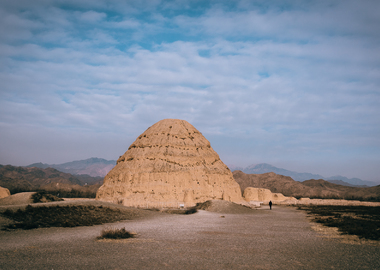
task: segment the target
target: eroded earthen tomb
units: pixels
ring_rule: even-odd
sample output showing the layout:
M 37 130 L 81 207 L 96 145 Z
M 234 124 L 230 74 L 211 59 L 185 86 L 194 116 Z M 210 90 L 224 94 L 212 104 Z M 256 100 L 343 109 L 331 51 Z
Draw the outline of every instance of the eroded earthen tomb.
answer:
M 228 168 L 220 159 L 217 153 L 212 149 L 208 140 L 196 129 L 186 121 L 175 119 L 166 119 L 158 122 L 142 133 L 122 156 L 118 159 L 117 164 L 106 176 L 103 184 L 97 192 L 97 199 L 122 204 L 127 206 L 152 207 L 169 207 L 192 206 L 199 202 L 215 199 L 220 199 L 238 203 L 244 203 L 238 183 L 234 180 L 231 172 Z
M 293 197 L 287 197 L 280 193 L 272 193 L 270 189 L 261 188 L 247 187 L 244 191 L 243 198 L 248 202 L 261 202 L 268 203 L 269 201 L 278 202 L 292 200 L 297 200 Z

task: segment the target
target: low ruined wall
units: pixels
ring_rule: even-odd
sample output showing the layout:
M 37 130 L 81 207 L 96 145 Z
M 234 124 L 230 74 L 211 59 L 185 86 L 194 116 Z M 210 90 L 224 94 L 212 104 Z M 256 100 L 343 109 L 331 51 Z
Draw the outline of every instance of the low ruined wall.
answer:
M 270 189 L 249 187 L 244 190 L 244 196 L 243 194 L 244 199 L 248 202 L 262 202 L 266 204 L 270 201 L 272 201 L 272 203 L 275 203 L 288 200 L 296 200 L 295 198 L 291 197 L 287 197 L 280 193 L 273 193 L 269 190 Z
M 380 202 L 369 202 L 352 200 L 334 199 L 317 199 L 303 198 L 298 199 L 300 200 L 290 201 L 283 201 L 277 204 L 290 205 L 330 205 L 349 206 L 380 206 Z

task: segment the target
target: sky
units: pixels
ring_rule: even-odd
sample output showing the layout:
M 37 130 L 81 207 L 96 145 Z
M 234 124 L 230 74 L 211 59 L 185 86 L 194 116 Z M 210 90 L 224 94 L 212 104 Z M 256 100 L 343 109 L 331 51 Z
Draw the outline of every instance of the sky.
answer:
M 315 173 L 325 176 L 342 175 L 380 183 L 380 15 L 380 1 L 324 0 L 259 1 L 150 0 L 133 1 L 79 0 L 1 0 L 0 5 L 0 164 L 22 166 L 37 162 L 56 164 L 95 157 L 113 160 L 123 154 L 137 137 L 157 121 L 167 118 L 185 119 L 204 135 L 225 164 L 243 167 L 253 164 L 264 163 L 294 171 Z

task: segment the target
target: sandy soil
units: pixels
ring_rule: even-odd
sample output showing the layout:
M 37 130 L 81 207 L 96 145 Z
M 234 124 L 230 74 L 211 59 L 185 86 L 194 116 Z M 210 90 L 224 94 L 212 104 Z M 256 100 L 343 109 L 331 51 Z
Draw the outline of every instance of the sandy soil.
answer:
M 19 205 L 27 204 L 32 203 L 32 201 L 31 196 L 36 192 L 21 192 L 23 193 L 19 193 L 6 197 L 0 199 L 0 206 Z
M 0 231 L 0 269 L 380 269 L 379 245 L 345 243 L 336 238 L 325 238 L 326 234 L 314 230 L 305 213 L 292 207 L 277 206 L 270 210 L 265 207 L 245 213 L 231 214 L 228 209 L 222 209 L 212 212 L 203 210 L 191 215 L 172 215 L 156 212 L 139 219 L 89 227 L 63 228 L 45 228 L 29 230 Z M 129 231 L 138 233 L 138 238 L 115 241 L 97 241 L 96 237 L 100 235 L 101 230 L 108 227 L 125 228 Z

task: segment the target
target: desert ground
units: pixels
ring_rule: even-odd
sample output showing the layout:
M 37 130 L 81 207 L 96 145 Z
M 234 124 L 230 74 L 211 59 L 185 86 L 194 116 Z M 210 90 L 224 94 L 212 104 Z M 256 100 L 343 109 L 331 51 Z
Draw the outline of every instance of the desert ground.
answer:
M 376 243 L 343 237 L 338 237 L 334 231 L 324 229 L 311 223 L 305 212 L 298 210 L 294 207 L 276 206 L 271 210 L 266 206 L 251 211 L 239 210 L 225 206 L 202 210 L 190 215 L 181 215 L 142 210 L 138 218 L 113 223 L 86 227 L 62 228 L 41 228 L 29 230 L 19 230 L 0 231 L 0 269 L 380 269 L 380 246 Z M 137 233 L 137 237 L 123 240 L 96 240 L 104 228 L 124 228 L 129 231 Z M 69 203 L 95 203 L 90 200 L 85 201 L 72 201 Z M 2 218 L 0 223 L 4 223 L 6 219 Z

